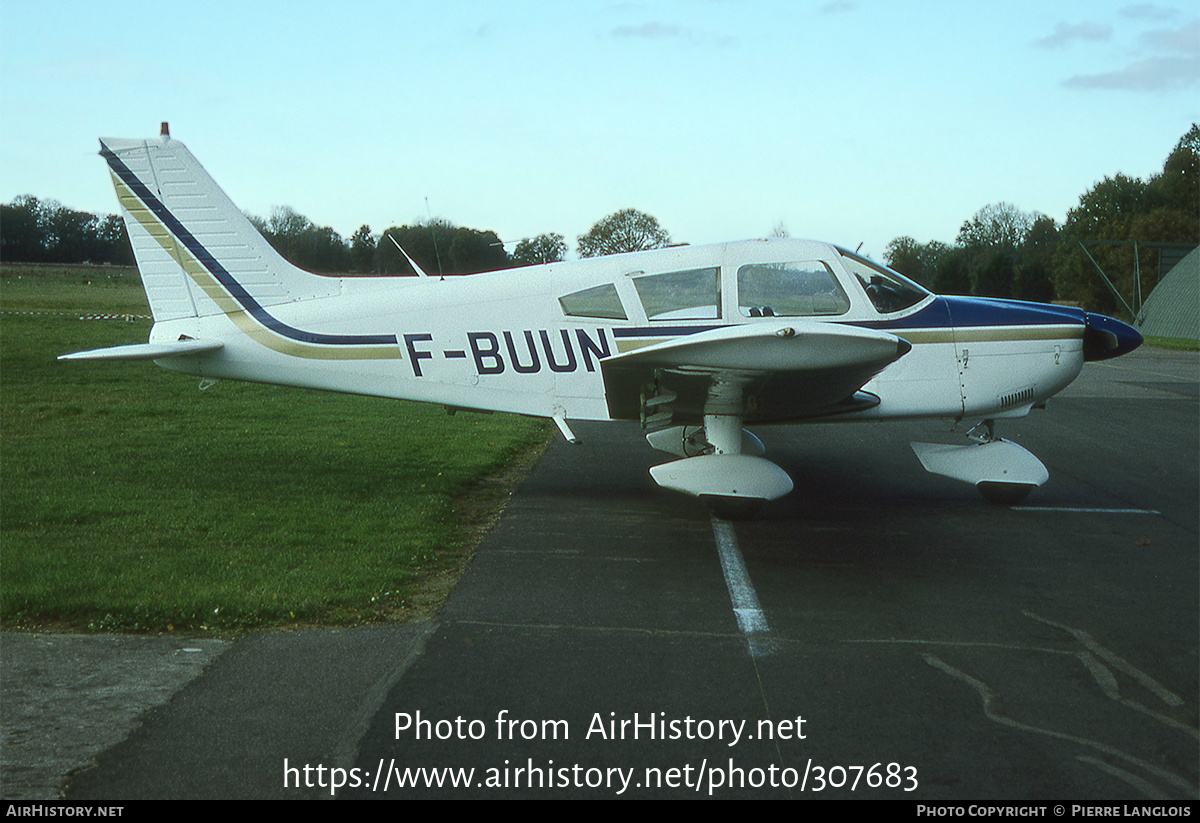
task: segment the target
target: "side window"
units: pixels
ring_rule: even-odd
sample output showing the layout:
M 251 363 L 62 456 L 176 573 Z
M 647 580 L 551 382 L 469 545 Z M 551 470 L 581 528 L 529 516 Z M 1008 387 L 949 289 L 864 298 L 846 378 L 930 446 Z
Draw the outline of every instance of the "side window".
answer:
M 791 263 L 749 264 L 738 269 L 738 302 L 740 314 L 746 317 L 841 315 L 850 309 L 849 299 L 828 265 L 820 260 Z
M 705 268 L 638 277 L 633 280 L 649 320 L 713 319 L 720 317 L 720 289 L 719 268 Z
M 610 283 L 575 292 L 559 298 L 560 306 L 567 316 L 622 320 L 626 320 L 627 316 L 614 285 Z

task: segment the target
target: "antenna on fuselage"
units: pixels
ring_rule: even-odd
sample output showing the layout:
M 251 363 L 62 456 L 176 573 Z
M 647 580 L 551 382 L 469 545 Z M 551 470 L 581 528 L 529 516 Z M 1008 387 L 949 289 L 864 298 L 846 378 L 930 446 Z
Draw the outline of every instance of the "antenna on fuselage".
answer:
M 420 277 L 428 277 L 428 275 L 408 254 L 394 237 L 386 232 L 385 235 L 394 243 L 397 248 Z
M 429 217 L 429 222 L 431 235 L 435 251 L 435 257 L 437 261 L 439 272 L 439 279 L 444 281 L 444 273 L 442 269 L 442 265 L 440 259 L 440 254 L 436 239 L 436 228 L 429 204 L 429 200 L 426 195 L 425 200 Z

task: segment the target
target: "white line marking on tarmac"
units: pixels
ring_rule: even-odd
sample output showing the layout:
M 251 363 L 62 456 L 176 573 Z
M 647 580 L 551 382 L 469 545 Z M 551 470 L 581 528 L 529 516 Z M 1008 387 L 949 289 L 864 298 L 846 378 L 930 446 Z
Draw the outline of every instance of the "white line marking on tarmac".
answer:
M 1081 513 L 1116 514 L 1132 514 L 1159 515 L 1162 513 L 1156 510 L 1137 509 L 1099 508 L 1046 507 L 1023 506 L 1012 506 L 1012 511 L 1037 512 Z
M 769 628 L 749 575 L 731 522 L 713 517 L 712 527 L 733 609 L 739 628 L 749 641 L 751 654 L 755 657 L 770 654 L 775 645 L 761 636 L 769 633 Z
M 997 692 L 985 683 L 946 663 L 933 654 L 924 654 L 924 658 L 928 664 L 965 683 L 975 689 L 982 701 L 985 716 L 994 722 L 1015 729 L 1087 746 L 1106 755 L 1137 767 L 1190 794 L 1195 791 L 1195 787 L 1186 779 L 1168 770 L 1105 743 L 1076 735 L 1021 722 L 1005 715 L 1002 708 L 1003 702 Z
M 1135 680 L 1169 706 L 1176 707 L 1183 705 L 1183 699 L 1142 671 L 1100 644 L 1087 632 L 1043 617 L 1032 612 L 1023 610 L 1024 615 L 1039 622 L 1059 629 L 1072 635 L 1098 658 Z

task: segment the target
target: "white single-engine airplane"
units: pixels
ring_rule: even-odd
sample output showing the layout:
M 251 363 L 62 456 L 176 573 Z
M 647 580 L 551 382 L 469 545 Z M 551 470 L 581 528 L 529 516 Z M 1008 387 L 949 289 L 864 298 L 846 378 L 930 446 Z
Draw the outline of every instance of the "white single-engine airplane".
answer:
M 650 469 L 657 484 L 701 497 L 720 516 L 744 516 L 793 489 L 787 473 L 762 457 L 763 445 L 742 425 L 830 421 L 932 418 L 981 420 L 975 442 L 958 446 L 912 444 L 925 469 L 976 484 L 989 500 L 1012 503 L 1048 479 L 1044 465 L 1022 447 L 993 435 L 993 420 L 1025 415 L 1076 379 L 1084 361 L 1114 357 L 1137 348 L 1142 336 L 1125 323 L 1076 309 L 1003 300 L 933 295 L 896 272 L 837 246 L 807 240 L 775 239 L 662 249 L 444 279 L 425 276 L 334 278 L 303 272 L 277 254 L 166 126 L 158 140 L 102 139 L 101 152 L 110 169 L 155 323 L 148 343 L 63 355 L 62 360 L 155 360 L 160 366 L 203 377 L 242 380 L 445 404 L 447 408 L 502 411 L 553 419 L 567 440 L 575 441 L 567 420 L 640 420 L 651 446 L 681 458 Z

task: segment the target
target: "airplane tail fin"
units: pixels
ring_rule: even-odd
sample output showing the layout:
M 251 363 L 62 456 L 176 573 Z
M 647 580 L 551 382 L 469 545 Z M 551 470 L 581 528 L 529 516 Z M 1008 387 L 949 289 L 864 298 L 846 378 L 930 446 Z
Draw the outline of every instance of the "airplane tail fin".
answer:
M 159 140 L 101 139 L 101 154 L 108 163 L 143 283 L 155 321 L 225 314 L 261 312 L 265 307 L 338 292 L 337 280 L 307 273 L 284 260 L 224 193 L 181 142 L 171 139 L 165 132 Z

